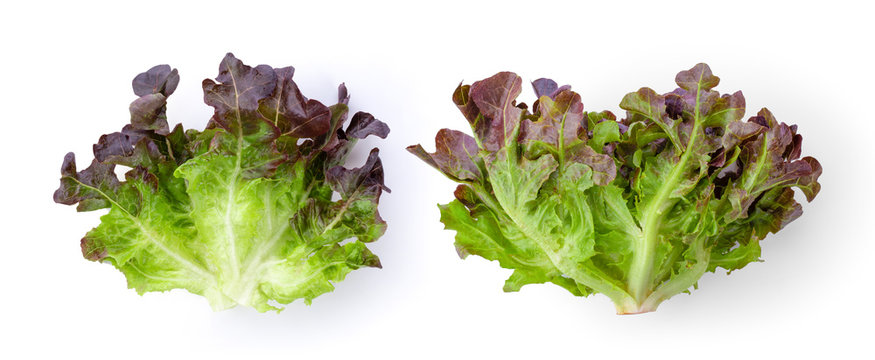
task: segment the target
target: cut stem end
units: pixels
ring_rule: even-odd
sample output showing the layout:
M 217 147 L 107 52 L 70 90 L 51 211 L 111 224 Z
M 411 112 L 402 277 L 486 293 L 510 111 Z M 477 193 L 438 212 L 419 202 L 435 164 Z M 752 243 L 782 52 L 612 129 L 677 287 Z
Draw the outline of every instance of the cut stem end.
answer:
M 616 304 L 617 315 L 631 315 L 647 313 L 655 311 L 658 305 L 659 304 L 653 305 L 646 303 L 640 305 L 634 302 L 626 303 Z

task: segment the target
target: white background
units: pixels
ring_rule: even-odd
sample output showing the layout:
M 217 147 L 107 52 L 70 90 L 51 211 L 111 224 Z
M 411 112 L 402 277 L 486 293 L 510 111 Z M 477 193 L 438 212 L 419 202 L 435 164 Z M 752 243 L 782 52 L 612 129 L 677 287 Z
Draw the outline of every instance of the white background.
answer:
M 872 12 L 840 1 L 771 3 L 763 1 L 608 3 L 538 1 L 481 5 L 473 1 L 365 5 L 329 1 L 267 5 L 249 1 L 189 4 L 146 1 L 97 4 L 70 2 L 3 6 L 0 17 L 2 131 L 0 265 L 0 358 L 157 358 L 260 358 L 543 358 L 561 356 L 565 358 L 758 358 L 808 355 L 836 358 L 871 357 L 874 289 L 872 193 L 873 77 Z M 618 110 L 622 95 L 646 85 L 660 92 L 672 91 L 675 73 L 705 61 L 722 80 L 720 92 L 745 91 L 749 115 L 766 104 L 781 121 L 797 124 L 805 139 L 802 154 L 815 156 L 823 164 L 822 191 L 800 219 L 763 242 L 763 261 L 731 274 L 706 274 L 692 295 L 679 295 L 662 304 L 656 313 L 618 317 L 607 297 L 576 298 L 554 285 L 531 285 L 516 293 L 505 294 L 500 289 L 509 271 L 480 258 L 458 259 L 452 245 L 454 232 L 443 230 L 436 204 L 450 201 L 455 184 L 403 150 L 405 146 L 420 142 L 432 150 L 435 131 L 444 127 L 467 130 L 467 124 L 449 99 L 455 86 L 511 69 L 527 80 L 548 76 L 581 92 L 587 110 Z M 218 63 L 228 50 L 249 64 L 295 65 L 297 82 L 309 97 L 332 102 L 338 82 L 347 82 L 353 110 L 368 110 L 392 127 L 388 140 L 366 140 L 350 161 L 357 167 L 370 147 L 379 144 L 391 193 L 385 195 L 380 208 L 390 228 L 373 247 L 385 268 L 358 270 L 308 307 L 297 301 L 280 314 L 262 314 L 243 308 L 214 313 L 203 298 L 179 290 L 138 296 L 111 266 L 82 260 L 78 240 L 98 222 L 98 213 L 80 213 L 52 202 L 63 154 L 75 150 L 82 167 L 91 160 L 90 146 L 102 134 L 119 130 L 128 119 L 131 77 L 155 64 L 167 63 L 178 68 L 183 80 L 169 102 L 169 121 L 201 129 L 212 112 L 202 102 L 201 79 L 216 76 Z M 520 99 L 531 104 L 533 94 L 528 88 Z

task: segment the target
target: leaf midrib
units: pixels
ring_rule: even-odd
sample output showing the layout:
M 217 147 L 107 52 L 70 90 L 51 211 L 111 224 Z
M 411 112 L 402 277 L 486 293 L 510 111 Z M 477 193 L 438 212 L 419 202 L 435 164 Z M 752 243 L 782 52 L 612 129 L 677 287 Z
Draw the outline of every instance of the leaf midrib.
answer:
M 237 147 L 235 165 L 228 183 L 229 187 L 224 217 L 224 221 L 227 244 L 229 251 L 229 263 L 232 275 L 235 279 L 240 277 L 240 269 L 236 246 L 237 244 L 236 233 L 231 220 L 231 216 L 234 205 L 234 201 L 237 189 L 236 187 L 242 164 L 243 139 L 242 128 L 242 119 L 239 104 L 239 92 L 234 72 L 227 63 L 226 67 L 231 80 L 235 95 L 235 104 L 234 109 L 236 117 L 237 127 L 236 131 L 237 143 Z
M 663 182 L 653 199 L 648 205 L 642 217 L 643 229 L 643 236 L 640 238 L 633 254 L 633 260 L 628 279 L 628 288 L 633 297 L 640 303 L 646 299 L 650 292 L 653 280 L 655 249 L 662 219 L 671 201 L 668 196 L 679 185 L 681 175 L 692 153 L 690 149 L 694 148 L 701 125 L 700 105 L 702 89 L 702 78 L 705 72 L 701 72 L 697 84 L 696 99 L 693 116 L 694 123 L 691 136 L 680 159 L 672 169 L 667 180 Z M 680 148 L 680 144 L 676 144 L 676 148 Z

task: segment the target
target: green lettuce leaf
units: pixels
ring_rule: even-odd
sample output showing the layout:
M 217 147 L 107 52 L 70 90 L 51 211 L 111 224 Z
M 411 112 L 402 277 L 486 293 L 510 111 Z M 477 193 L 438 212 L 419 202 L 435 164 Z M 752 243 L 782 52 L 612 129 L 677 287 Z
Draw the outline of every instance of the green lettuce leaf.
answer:
M 546 78 L 531 83 L 538 98 L 530 111 L 525 104 L 517 104 L 521 79 L 509 71 L 456 89 L 452 98 L 472 127 L 474 137 L 448 128 L 438 132 L 434 154 L 417 144 L 408 150 L 460 184 L 455 193 L 456 200 L 439 206 L 446 229 L 456 230 L 456 247 L 460 256 L 477 255 L 514 270 L 503 289 L 517 292 L 523 285 L 552 282 L 581 297 L 597 292 L 612 298 L 619 314 L 654 311 L 661 302 L 694 286 L 703 273 L 721 268 L 732 272 L 760 259 L 760 241 L 801 216 L 801 206 L 794 199 L 794 187 L 812 201 L 819 191 L 820 164 L 813 157 L 800 158 L 802 138 L 795 126 L 779 123 L 766 108 L 744 122 L 745 102 L 741 92 L 721 95 L 713 89 L 720 81 L 704 63 L 676 76 L 677 90 L 662 95 L 646 87 L 625 96 L 619 104 L 627 113 L 620 121 L 611 111 L 586 112 L 578 94 Z
M 137 99 L 130 105 L 131 121 L 121 131 L 101 136 L 94 148 L 95 159 L 88 168 L 77 172 L 73 153 L 64 158 L 60 188 L 54 194 L 55 202 L 77 206 L 79 212 L 109 208 L 99 224 L 80 241 L 84 258 L 112 264 L 124 274 L 130 287 L 141 293 L 180 288 L 205 297 L 216 310 L 242 305 L 261 311 L 280 310 L 276 305 L 302 299 L 306 302 L 333 289 L 350 271 L 363 267 L 381 267 L 378 257 L 365 246 L 383 235 L 386 225 L 376 209 L 383 190 L 383 172 L 377 149 L 372 150 L 367 162 L 360 168 L 346 169 L 341 165 L 357 140 L 373 134 L 385 139 L 390 129 L 370 114 L 358 112 L 344 131 L 349 96 L 344 85 L 340 86 L 338 104 L 329 106 L 303 96 L 292 78 L 294 68 L 249 67 L 229 53 L 222 61 L 216 80 L 203 80 L 204 101 L 216 110 L 205 131 L 183 130 L 180 124 L 170 131 L 166 117 L 166 100 L 180 81 L 176 70 L 162 64 L 137 76 L 132 83 Z M 122 182 L 115 174 L 116 165 L 129 168 Z M 340 200 L 331 200 L 334 193 L 339 193 Z

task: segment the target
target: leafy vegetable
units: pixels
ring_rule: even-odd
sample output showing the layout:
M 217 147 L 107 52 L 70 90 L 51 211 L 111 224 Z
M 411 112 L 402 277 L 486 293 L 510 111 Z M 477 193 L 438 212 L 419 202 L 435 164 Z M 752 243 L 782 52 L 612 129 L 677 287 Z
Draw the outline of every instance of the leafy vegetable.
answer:
M 380 261 L 365 245 L 383 235 L 386 225 L 376 209 L 384 189 L 382 165 L 375 147 L 363 167 L 348 170 L 341 165 L 357 140 L 373 134 L 385 139 L 390 129 L 367 112 L 356 113 L 345 130 L 341 129 L 347 117 L 349 95 L 344 85 L 339 86 L 339 102 L 331 107 L 304 97 L 292 79 L 294 68 L 248 67 L 230 53 L 222 60 L 216 81 L 203 80 L 204 101 L 216 110 L 205 130 L 183 130 L 180 124 L 170 130 L 165 116 L 166 100 L 180 81 L 176 70 L 162 64 L 134 78 L 134 93 L 140 97 L 130 105 L 131 121 L 121 131 L 101 136 L 94 148 L 95 159 L 87 169 L 77 172 L 73 152 L 65 155 L 60 186 L 54 194 L 55 202 L 77 206 L 78 212 L 109 208 L 99 224 L 80 241 L 83 254 L 88 260 L 108 262 L 125 274 L 129 286 L 141 293 L 181 288 L 206 297 L 215 310 L 244 305 L 263 311 L 278 309 L 268 302 L 289 303 L 302 297 L 308 304 L 314 297 L 334 289 L 332 283 L 342 280 L 350 271 L 363 267 L 380 267 Z M 115 166 L 129 167 L 122 182 L 115 176 Z M 331 201 L 334 193 L 339 194 L 339 200 Z
M 627 114 L 620 122 L 611 112 L 585 112 L 579 95 L 549 79 L 539 79 L 532 83 L 538 98 L 530 112 L 525 104 L 516 104 L 522 81 L 516 74 L 504 72 L 455 90 L 453 100 L 473 128 L 474 137 L 455 130 L 441 129 L 436 136 L 436 152 L 430 154 L 418 144 L 407 149 L 460 184 L 455 191 L 456 200 L 439 207 L 445 228 L 457 231 L 456 247 L 460 256 L 479 255 L 513 271 L 503 290 L 518 291 L 523 285 L 551 282 L 579 296 L 602 292 L 614 301 L 619 314 L 654 311 L 661 302 L 694 286 L 705 271 L 739 269 L 760 258 L 760 241 L 770 232 L 776 232 L 801 215 L 801 207 L 794 199 L 794 186 L 811 201 L 819 191 L 820 164 L 813 157 L 800 158 L 802 136 L 796 133 L 797 127 L 778 122 L 766 108 L 743 123 L 745 100 L 740 92 L 721 95 L 712 89 L 720 82 L 707 65 L 699 64 L 675 77 L 679 89 L 661 95 L 646 87 L 625 96 L 619 105 Z

